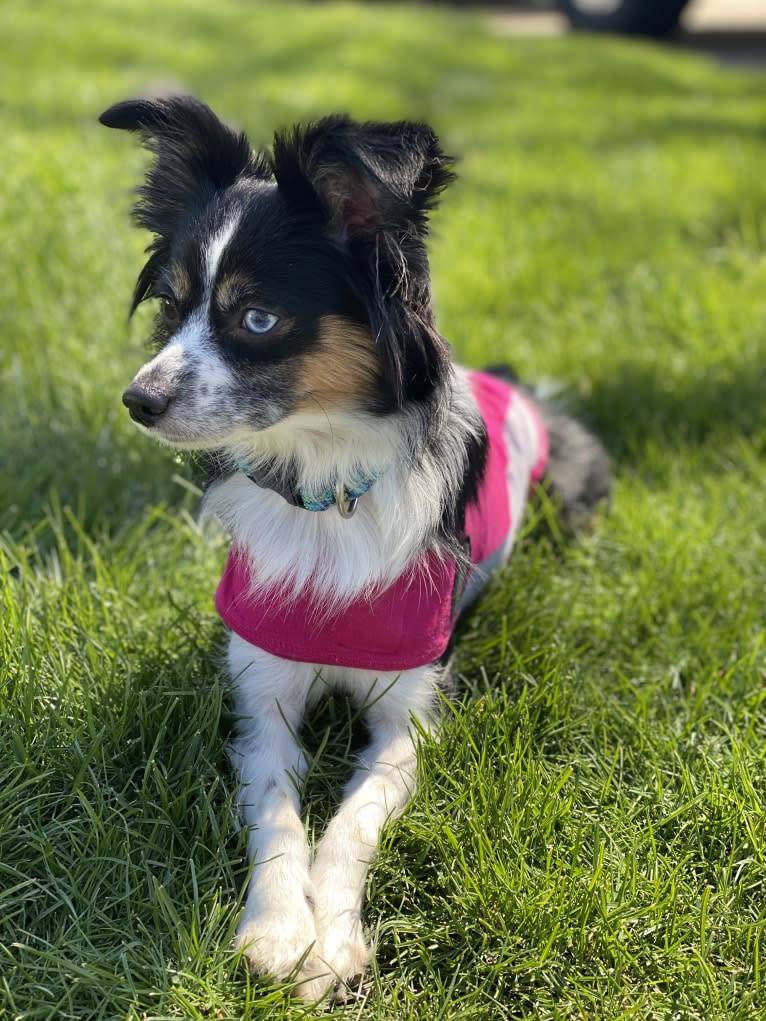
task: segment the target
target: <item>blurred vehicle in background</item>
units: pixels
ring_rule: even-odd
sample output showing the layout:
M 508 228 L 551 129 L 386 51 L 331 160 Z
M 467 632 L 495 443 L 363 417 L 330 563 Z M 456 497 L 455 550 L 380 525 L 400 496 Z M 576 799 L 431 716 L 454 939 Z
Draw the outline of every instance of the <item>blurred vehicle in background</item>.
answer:
M 667 35 L 675 29 L 682 13 L 689 0 L 559 0 L 559 7 L 574 28 L 586 30 L 657 36 Z

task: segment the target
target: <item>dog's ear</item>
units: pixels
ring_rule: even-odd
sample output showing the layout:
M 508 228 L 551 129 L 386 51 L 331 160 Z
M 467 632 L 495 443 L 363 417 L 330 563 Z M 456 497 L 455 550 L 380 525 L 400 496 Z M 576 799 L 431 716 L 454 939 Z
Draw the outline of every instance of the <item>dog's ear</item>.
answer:
M 435 205 L 441 190 L 455 178 L 449 169 L 450 160 L 442 151 L 437 137 L 429 125 L 407 122 L 357 124 L 347 117 L 335 116 L 275 137 L 273 162 L 275 175 L 281 191 L 286 197 L 305 202 L 311 195 L 319 199 L 331 226 L 340 240 L 368 239 L 383 231 L 406 227 L 422 230 L 425 226 L 427 211 Z
M 447 347 L 435 329 L 431 307 L 428 262 L 424 244 L 427 231 L 428 212 L 436 205 L 441 192 L 453 179 L 449 158 L 442 151 L 437 136 L 428 125 L 408 122 L 359 124 L 339 115 L 275 136 L 272 165 L 279 189 L 288 201 L 320 209 L 331 237 L 346 250 L 363 270 L 357 277 L 386 373 L 400 405 L 408 397 L 425 395 L 447 373 Z
M 138 132 L 142 142 L 156 157 L 138 194 L 139 198 L 134 208 L 136 223 L 165 238 L 171 237 L 181 219 L 207 203 L 216 191 L 226 188 L 243 176 L 270 177 L 270 171 L 265 161 L 255 155 L 245 135 L 235 131 L 222 122 L 207 105 L 189 95 L 158 98 L 128 100 L 113 105 L 100 116 L 99 121 L 108 127 Z

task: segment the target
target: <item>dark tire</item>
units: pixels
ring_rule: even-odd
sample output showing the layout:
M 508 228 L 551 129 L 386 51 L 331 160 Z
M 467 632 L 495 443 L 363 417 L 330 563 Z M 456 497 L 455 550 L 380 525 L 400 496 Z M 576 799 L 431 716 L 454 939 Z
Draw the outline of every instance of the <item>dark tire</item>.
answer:
M 656 37 L 668 35 L 675 29 L 688 0 L 606 0 L 602 3 L 596 3 L 592 0 L 559 0 L 559 6 L 574 28 L 589 31 L 652 36 Z

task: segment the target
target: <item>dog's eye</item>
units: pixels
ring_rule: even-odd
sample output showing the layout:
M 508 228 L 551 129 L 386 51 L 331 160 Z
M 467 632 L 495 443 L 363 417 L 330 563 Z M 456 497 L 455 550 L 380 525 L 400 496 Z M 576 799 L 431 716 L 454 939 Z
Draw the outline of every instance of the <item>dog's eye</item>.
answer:
M 166 295 L 162 295 L 159 299 L 161 312 L 163 317 L 169 324 L 173 324 L 177 322 L 179 318 L 179 313 L 178 308 L 174 300 Z
M 249 309 L 245 314 L 242 321 L 242 326 L 249 332 L 258 335 L 268 333 L 279 321 L 278 317 L 262 309 Z

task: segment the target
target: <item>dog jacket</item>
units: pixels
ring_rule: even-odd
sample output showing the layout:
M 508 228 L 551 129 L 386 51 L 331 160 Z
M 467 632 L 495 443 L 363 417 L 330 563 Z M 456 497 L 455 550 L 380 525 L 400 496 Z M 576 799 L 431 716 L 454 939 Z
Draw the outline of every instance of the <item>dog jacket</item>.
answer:
M 273 591 L 252 593 L 246 557 L 233 546 L 216 593 L 216 607 L 225 624 L 246 641 L 276 656 L 296 661 L 382 671 L 402 671 L 438 660 L 446 651 L 459 612 L 472 601 L 487 581 L 490 572 L 507 558 L 521 520 L 530 482 L 539 482 L 546 468 L 549 438 L 538 412 L 518 388 L 485 373 L 475 371 L 467 375 L 487 430 L 488 446 L 486 468 L 476 501 L 466 506 L 465 537 L 470 549 L 472 570 L 466 579 L 453 559 L 427 552 L 385 590 L 370 596 L 363 595 L 333 614 L 317 613 L 316 598 L 311 590 L 282 600 Z

